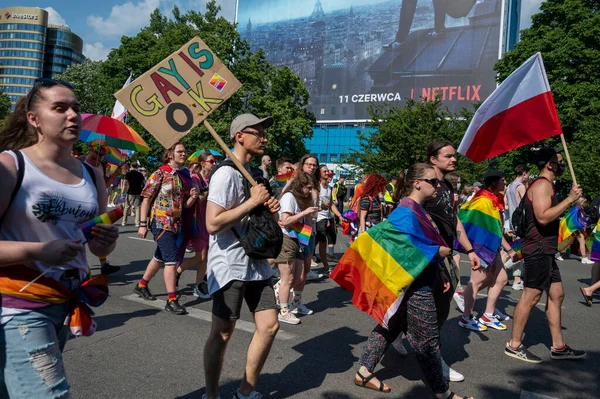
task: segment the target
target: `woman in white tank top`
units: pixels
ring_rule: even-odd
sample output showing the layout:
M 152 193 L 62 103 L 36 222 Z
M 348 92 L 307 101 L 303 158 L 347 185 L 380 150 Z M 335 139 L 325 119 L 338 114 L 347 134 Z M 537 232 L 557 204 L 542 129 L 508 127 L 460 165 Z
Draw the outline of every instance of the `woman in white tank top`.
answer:
M 69 387 L 66 379 L 61 353 L 71 330 L 87 336 L 93 332 L 95 325 L 77 298 L 81 283 L 86 280 L 88 272 L 83 235 L 78 225 L 106 211 L 106 192 L 103 177 L 97 172 L 93 177 L 78 159 L 71 156 L 72 147 L 81 134 L 80 106 L 69 83 L 39 78 L 28 95 L 20 100 L 6 127 L 0 134 L 0 150 L 14 150 L 0 153 L 1 182 L 0 201 L 0 362 L 5 365 L 0 374 L 0 392 L 7 391 L 10 398 L 47 398 L 68 395 Z M 100 225 L 95 227 L 94 238 L 87 243 L 90 250 L 95 256 L 106 256 L 114 249 L 118 235 L 117 227 L 110 225 Z M 23 157 L 22 182 L 18 187 L 19 174 L 18 149 Z M 75 331 L 73 314 L 84 317 Z

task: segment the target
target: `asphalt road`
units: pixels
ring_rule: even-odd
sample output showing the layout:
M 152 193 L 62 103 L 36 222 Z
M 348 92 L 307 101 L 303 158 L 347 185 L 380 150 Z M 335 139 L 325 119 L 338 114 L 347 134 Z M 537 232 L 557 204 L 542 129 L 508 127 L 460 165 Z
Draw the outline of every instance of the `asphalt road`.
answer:
M 109 258 L 112 263 L 123 266 L 121 271 L 111 276 L 109 300 L 96 311 L 98 330 L 92 337 L 69 340 L 64 353 L 65 362 L 73 398 L 106 398 L 200 398 L 205 389 L 202 361 L 204 343 L 210 329 L 211 302 L 195 299 L 190 286 L 196 274 L 192 271 L 184 273 L 180 286 L 183 295 L 179 300 L 191 313 L 186 316 L 176 316 L 162 310 L 166 296 L 161 272 L 149 285 L 159 301 L 145 303 L 133 295 L 132 289 L 141 277 L 155 247 L 153 241 L 136 239 L 134 227 L 122 227 L 117 249 Z M 544 313 L 545 296 L 533 312 L 526 329 L 525 345 L 545 361 L 538 365 L 521 362 L 502 354 L 510 331 L 471 332 L 457 326 L 459 311 L 454 308 L 442 330 L 443 356 L 451 366 L 465 375 L 467 381 L 449 384 L 451 389 L 461 395 L 471 395 L 477 398 L 600 398 L 600 357 L 599 352 L 600 300 L 591 308 L 585 307 L 578 286 L 589 283 L 591 267 L 574 260 L 566 260 L 560 263 L 566 294 L 562 321 L 566 342 L 573 347 L 587 351 L 588 358 L 582 361 L 552 361 L 549 355 L 551 341 Z M 303 317 L 300 326 L 283 324 L 262 373 L 258 390 L 269 398 L 434 398 L 431 390 L 426 386 L 412 350 L 404 357 L 390 350 L 375 373 L 393 388 L 389 395 L 354 387 L 352 381 L 362 347 L 375 324 L 371 318 L 355 309 L 350 301 L 351 295 L 329 279 L 309 282 L 305 290 L 305 302 L 316 314 Z M 253 332 L 252 316 L 245 307 L 227 351 L 221 379 L 221 398 L 230 398 L 239 386 L 244 370 L 246 350 Z M 498 307 L 511 316 L 520 294 L 506 286 Z M 342 253 L 348 245 L 342 235 L 335 252 Z M 468 281 L 468 264 L 462 263 L 462 284 Z M 476 302 L 475 313 L 483 311 L 486 299 L 481 298 Z M 94 271 L 99 272 L 97 259 L 89 256 Z

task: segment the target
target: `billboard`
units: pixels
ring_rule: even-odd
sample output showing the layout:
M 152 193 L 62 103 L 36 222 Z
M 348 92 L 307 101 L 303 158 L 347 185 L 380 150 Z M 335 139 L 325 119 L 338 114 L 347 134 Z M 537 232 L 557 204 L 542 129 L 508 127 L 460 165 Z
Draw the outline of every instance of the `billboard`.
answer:
M 238 0 L 237 22 L 240 35 L 248 41 L 253 51 L 263 48 L 269 62 L 277 66 L 288 66 L 301 77 L 311 94 L 310 107 L 319 122 L 363 121 L 368 119 L 367 109 L 370 104 L 401 103 L 409 99 L 433 99 L 438 95 L 453 112 L 484 100 L 496 87 L 493 66 L 498 59 L 500 38 L 501 0 Z

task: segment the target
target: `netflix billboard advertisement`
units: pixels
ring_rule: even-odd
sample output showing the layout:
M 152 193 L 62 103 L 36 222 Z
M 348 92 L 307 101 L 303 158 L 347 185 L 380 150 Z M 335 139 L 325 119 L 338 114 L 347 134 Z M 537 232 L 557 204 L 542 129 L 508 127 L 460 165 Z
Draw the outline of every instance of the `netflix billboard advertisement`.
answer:
M 370 104 L 402 103 L 411 98 L 416 100 L 440 98 L 452 112 L 464 107 L 471 109 L 473 103 L 483 102 L 496 87 L 494 65 L 499 55 L 501 0 L 239 0 L 237 18 L 239 34 L 250 43 L 253 51 L 263 48 L 269 62 L 276 66 L 287 66 L 300 76 L 310 93 L 310 108 L 319 122 L 363 121 L 369 118 L 367 109 Z

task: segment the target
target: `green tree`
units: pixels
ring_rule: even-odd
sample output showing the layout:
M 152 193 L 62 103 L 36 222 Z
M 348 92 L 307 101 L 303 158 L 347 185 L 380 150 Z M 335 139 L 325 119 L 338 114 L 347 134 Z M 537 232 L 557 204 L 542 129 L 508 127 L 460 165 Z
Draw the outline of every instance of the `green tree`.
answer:
M 472 113 L 464 109 L 459 113 L 452 113 L 439 101 L 420 102 L 412 100 L 408 100 L 405 106 L 376 105 L 370 107 L 369 111 L 374 131 L 360 135 L 360 149 L 351 154 L 350 161 L 367 173 L 384 173 L 392 176 L 401 169 L 407 168 L 414 163 L 426 161 L 426 148 L 428 143 L 436 139 L 450 140 L 457 147 L 472 117 Z M 481 174 L 488 168 L 488 162 L 475 164 L 465 157 L 458 154 L 459 167 L 457 171 L 466 182 L 472 182 L 481 178 Z
M 80 93 L 84 112 L 92 112 L 110 115 L 115 99 L 112 94 L 120 88 L 131 72 L 137 78 L 168 56 L 194 37 L 199 36 L 229 68 L 242 84 L 242 88 L 209 117 L 210 123 L 226 142 L 230 142 L 228 128 L 233 118 L 239 114 L 249 112 L 262 116 L 272 115 L 276 124 L 267 132 L 269 140 L 266 147 L 266 153 L 274 158 L 284 155 L 298 158 L 305 153 L 304 140 L 312 135 L 312 126 L 316 120 L 313 114 L 306 110 L 309 94 L 301 79 L 288 68 L 276 68 L 267 62 L 262 51 L 251 53 L 248 43 L 240 37 L 235 26 L 219 15 L 220 8 L 214 0 L 208 3 L 204 14 L 194 11 L 183 13 L 175 6 L 172 12 L 173 18 L 162 15 L 158 9 L 153 12 L 148 25 L 133 37 L 122 36 L 120 46 L 111 51 L 106 61 L 86 64 L 79 69 L 71 68 L 64 75 L 77 86 L 83 86 Z M 199 149 L 220 149 L 203 125 L 195 128 L 182 140 L 190 152 Z M 127 122 L 147 141 L 151 148 L 150 155 L 160 159 L 164 148 L 131 116 Z
M 597 145 L 600 141 L 600 16 L 597 0 L 547 0 L 541 4 L 541 12 L 532 18 L 532 26 L 521 33 L 521 41 L 498 62 L 495 67 L 498 73 L 499 81 L 503 80 L 529 57 L 538 51 L 542 53 L 548 77 L 572 160 L 578 182 L 583 186 L 585 196 L 591 198 L 600 194 L 599 175 L 597 164 L 598 154 Z M 560 180 L 559 190 L 566 190 L 571 178 L 567 172 Z M 559 140 L 548 140 L 556 144 Z
M 11 103 L 9 97 L 3 92 L 1 88 L 0 89 L 0 119 L 4 119 L 9 115 L 10 111 Z

